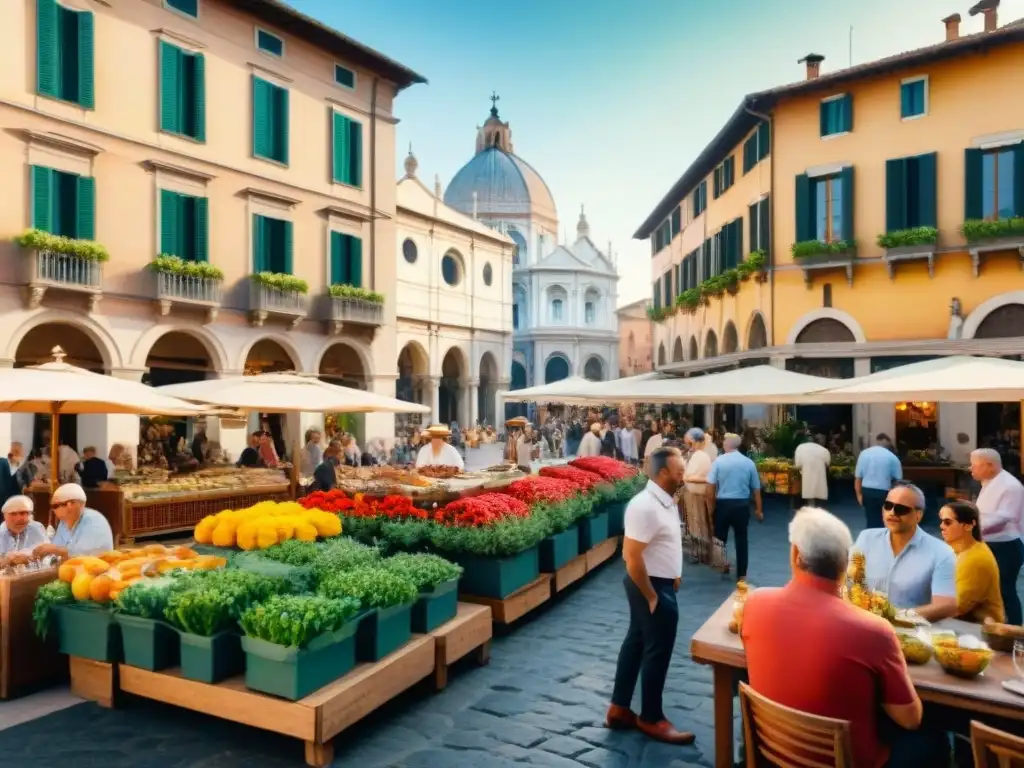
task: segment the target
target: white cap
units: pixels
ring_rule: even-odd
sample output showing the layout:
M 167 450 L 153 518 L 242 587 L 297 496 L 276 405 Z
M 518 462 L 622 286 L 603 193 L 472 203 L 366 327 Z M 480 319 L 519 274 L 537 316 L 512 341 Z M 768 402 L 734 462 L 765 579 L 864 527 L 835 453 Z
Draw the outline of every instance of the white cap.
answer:
M 58 504 L 70 501 L 77 501 L 85 503 L 87 499 L 84 489 L 79 485 L 75 483 L 69 483 L 59 486 L 53 494 L 51 500 L 51 504 Z
M 30 513 L 34 512 L 34 503 L 30 497 L 23 495 L 15 495 L 7 499 L 0 510 L 2 513 L 22 511 L 26 511 Z

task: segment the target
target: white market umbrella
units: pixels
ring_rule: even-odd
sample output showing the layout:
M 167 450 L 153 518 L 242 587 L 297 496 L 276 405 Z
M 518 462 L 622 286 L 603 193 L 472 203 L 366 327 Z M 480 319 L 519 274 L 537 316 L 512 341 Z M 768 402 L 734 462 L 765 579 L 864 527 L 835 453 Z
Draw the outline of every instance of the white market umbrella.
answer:
M 616 391 L 630 391 L 635 384 L 671 378 L 657 372 L 649 372 L 616 380 L 595 382 L 582 377 L 576 376 L 548 384 L 508 392 L 502 396 L 506 402 L 526 402 L 572 404 L 598 404 L 604 400 L 591 398 L 591 394 L 599 395 L 607 390 Z

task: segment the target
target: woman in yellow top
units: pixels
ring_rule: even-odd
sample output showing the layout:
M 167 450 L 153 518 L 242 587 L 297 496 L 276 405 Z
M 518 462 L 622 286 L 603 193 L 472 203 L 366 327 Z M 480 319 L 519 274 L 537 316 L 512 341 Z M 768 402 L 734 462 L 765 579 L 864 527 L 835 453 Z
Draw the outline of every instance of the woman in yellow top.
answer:
M 1005 622 L 1005 611 L 1000 591 L 998 565 L 988 546 L 982 542 L 978 508 L 970 501 L 954 501 L 942 507 L 939 512 L 941 536 L 957 554 L 956 577 L 958 608 L 957 618 L 976 623 L 983 623 L 987 617 L 998 623 Z

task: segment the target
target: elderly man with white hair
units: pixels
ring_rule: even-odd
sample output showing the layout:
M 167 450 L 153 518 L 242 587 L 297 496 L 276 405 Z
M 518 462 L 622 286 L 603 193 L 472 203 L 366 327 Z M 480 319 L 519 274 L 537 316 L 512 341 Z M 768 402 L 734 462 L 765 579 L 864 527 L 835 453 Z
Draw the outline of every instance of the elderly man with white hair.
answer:
M 753 499 L 757 520 L 763 521 L 763 513 L 759 474 L 752 460 L 738 451 L 742 441 L 739 435 L 727 433 L 723 442 L 724 453 L 715 459 L 708 474 L 705 500 L 712 513 L 715 538 L 720 540 L 724 548 L 727 544 L 730 527 L 735 531 L 736 567 L 737 580 L 746 579 L 749 556 L 748 531 L 751 503 Z M 728 573 L 728 565 L 723 568 Z
M 28 563 L 32 559 L 34 547 L 48 542 L 46 531 L 42 524 L 33 520 L 34 505 L 30 497 L 15 494 L 2 505 L 3 522 L 0 526 L 0 561 L 9 565 L 19 565 Z
M 1022 608 L 1016 587 L 1018 577 L 1024 562 L 1024 543 L 1020 540 L 1024 529 L 1024 486 L 1012 475 L 1003 468 L 1001 456 L 996 450 L 985 448 L 973 451 L 970 456 L 972 477 L 983 485 L 977 500 L 982 537 L 994 556 L 999 567 L 1000 587 L 1008 624 L 1022 625 Z
M 105 517 L 99 512 L 86 506 L 86 493 L 82 487 L 73 483 L 67 483 L 57 488 L 51 497 L 50 508 L 60 521 L 52 542 L 38 545 L 33 552 L 36 557 L 56 555 L 62 559 L 84 555 L 96 555 L 113 549 L 113 536 L 111 528 Z

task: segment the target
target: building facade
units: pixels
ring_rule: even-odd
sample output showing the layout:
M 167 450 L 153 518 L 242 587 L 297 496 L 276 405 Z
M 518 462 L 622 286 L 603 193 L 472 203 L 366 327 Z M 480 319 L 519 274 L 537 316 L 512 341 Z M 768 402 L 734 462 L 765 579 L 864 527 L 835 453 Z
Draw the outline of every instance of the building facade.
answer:
M 616 306 L 618 276 L 610 255 L 599 250 L 590 237 L 590 227 L 581 209 L 575 241 L 570 244 L 557 244 L 558 218 L 552 194 L 540 175 L 513 151 L 511 127 L 500 119 L 494 95 L 490 116 L 477 133 L 476 154 L 454 177 L 443 195 L 446 204 L 507 235 L 515 245 L 512 285 L 514 350 L 510 366 L 503 369 L 510 372 L 509 387 L 515 389 L 557 381 L 577 374 L 597 381 L 615 377 L 618 367 L 618 336 Z
M 636 234 L 652 238 L 658 364 L 678 372 L 708 370 L 758 359 L 816 375 L 853 377 L 944 354 L 1019 356 L 1024 352 L 1024 234 L 1019 225 L 1024 202 L 1024 107 L 999 95 L 1024 61 L 1024 26 L 1019 21 L 999 27 L 996 3 L 978 7 L 984 31 L 961 35 L 959 14 L 944 20 L 945 33 L 936 45 L 826 74 L 820 54 L 804 57 L 805 77 L 801 82 L 746 96 L 734 115 Z M 755 187 L 737 195 L 746 204 L 765 194 L 769 224 L 766 283 L 740 283 L 736 297 L 705 290 L 695 314 L 690 314 L 687 277 L 666 286 L 692 243 L 686 208 L 704 182 L 711 188 L 735 147 L 763 131 L 766 157 L 750 170 Z M 997 445 L 1019 454 L 1020 404 L 903 403 L 894 405 L 858 405 L 828 418 L 850 421 L 859 449 L 877 432 L 886 432 L 911 449 L 938 444 L 960 461 L 977 445 Z M 758 338 L 739 332 L 737 345 L 682 344 L 682 355 L 675 354 L 675 339 L 697 318 L 726 318 L 730 303 L 743 305 L 736 330 L 756 328 Z M 707 215 L 727 205 L 733 189 L 708 202 Z M 727 265 L 712 261 L 712 277 Z M 749 233 L 741 253 L 753 251 Z
M 648 309 L 651 304 L 650 299 L 642 299 L 619 308 L 616 312 L 619 331 L 619 377 L 627 377 L 654 371 L 653 342 L 653 323 L 648 315 Z
M 416 175 L 418 164 L 411 151 L 405 161 L 405 175 L 397 185 L 397 329 L 399 354 L 397 396 L 432 407 L 432 422 L 468 424 L 496 424 L 498 391 L 507 387 L 512 355 L 512 280 L 514 244 L 510 238 L 443 203 L 439 180 L 431 192 Z
M 161 384 L 256 371 L 295 370 L 390 395 L 394 392 L 397 362 L 394 102 L 399 92 L 423 77 L 276 1 L 146 0 L 112 5 L 81 0 L 11 0 L 0 36 L 8 60 L 0 75 L 0 169 L 10 185 L 0 216 L 3 256 L 0 260 L 0 308 L 8 330 L 0 356 L 9 366 L 46 361 L 53 346 L 62 345 L 72 362 L 109 374 Z M 75 445 L 138 444 L 138 419 L 119 417 L 83 417 L 63 430 Z M 0 433 L 33 445 L 39 437 L 30 417 L 16 417 Z M 367 436 L 391 436 L 392 417 L 366 416 Z M 237 456 L 245 429 L 211 435 Z M 98 261 L 96 248 L 63 245 L 48 235 L 100 243 L 110 259 Z M 291 437 L 319 415 L 285 420 Z M 368 300 L 355 288 L 384 293 L 383 305 Z M 28 229 L 38 230 L 22 247 L 13 238 Z M 344 286 L 344 300 L 331 296 L 331 286 Z

